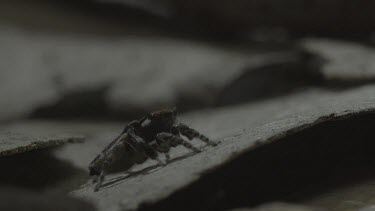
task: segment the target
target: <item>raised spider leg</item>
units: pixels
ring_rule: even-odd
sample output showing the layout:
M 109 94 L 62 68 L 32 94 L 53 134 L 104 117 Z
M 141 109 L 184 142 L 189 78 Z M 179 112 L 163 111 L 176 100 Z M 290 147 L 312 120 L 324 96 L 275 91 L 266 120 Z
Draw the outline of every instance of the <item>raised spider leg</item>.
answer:
M 169 147 L 167 148 L 174 147 L 175 147 L 179 145 L 182 145 L 187 148 L 193 151 L 198 153 L 202 151 L 191 144 L 180 137 L 169 133 L 163 132 L 161 133 L 159 133 L 156 137 L 157 141 L 160 146 L 164 146 L 164 148 Z M 164 149 L 160 149 L 164 151 L 166 150 Z M 167 159 L 169 156 L 169 154 L 166 155 L 168 156 Z
M 197 131 L 184 124 L 180 123 L 173 126 L 172 130 L 176 131 L 176 130 L 180 133 L 188 138 L 188 139 L 192 140 L 193 138 L 197 138 L 206 143 L 206 145 L 217 146 L 217 143 L 213 142 L 210 140 L 205 136 L 201 134 Z

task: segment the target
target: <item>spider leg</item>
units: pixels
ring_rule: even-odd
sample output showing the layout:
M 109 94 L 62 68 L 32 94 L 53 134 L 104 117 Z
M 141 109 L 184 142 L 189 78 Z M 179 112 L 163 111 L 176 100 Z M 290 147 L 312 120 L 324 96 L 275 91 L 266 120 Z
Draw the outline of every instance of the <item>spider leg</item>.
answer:
M 97 184 L 96 185 L 94 189 L 95 192 L 98 191 L 101 185 L 104 180 L 104 178 L 106 174 L 107 173 L 103 170 L 102 170 L 98 178 Z
M 173 147 L 175 147 L 179 145 L 182 145 L 187 148 L 193 151 L 198 153 L 202 151 L 180 137 L 169 133 L 164 132 L 157 134 L 156 138 L 160 145 L 164 145 L 168 147 L 168 148 Z M 169 158 L 169 155 L 168 156 Z
M 168 142 L 159 141 L 155 140 L 152 142 L 150 142 L 150 145 L 159 152 L 164 154 L 165 156 L 165 163 L 168 163 L 170 159 L 170 157 L 169 153 L 170 147 L 167 143 Z
M 165 166 L 166 164 L 167 163 L 159 159 L 157 151 L 149 144 L 140 137 L 139 136 L 135 134 L 133 130 L 129 130 L 128 133 L 132 138 L 134 141 L 134 147 L 135 147 L 137 151 L 141 152 L 146 156 L 152 159 L 157 161 L 160 165 Z
M 98 180 L 99 175 L 98 177 L 98 175 L 94 175 L 93 177 L 92 175 L 92 182 L 93 184 L 97 182 Z
M 166 152 L 165 155 L 166 159 L 166 163 L 168 163 L 170 160 L 170 156 L 169 152 Z
M 98 177 L 99 178 L 93 178 L 96 179 L 97 183 L 95 187 L 94 191 L 98 191 L 102 183 L 103 182 L 109 168 L 113 162 L 120 158 L 122 153 L 125 152 L 126 148 L 126 147 L 123 141 L 124 139 L 122 136 L 117 143 L 113 145 L 111 149 L 109 150 L 107 155 L 104 160 L 103 163 L 100 174 Z M 125 138 L 127 137 L 126 135 Z
M 205 136 L 201 134 L 197 131 L 184 124 L 180 123 L 172 127 L 176 129 L 172 129 L 175 130 L 179 131 L 182 135 L 186 136 L 189 140 L 192 140 L 194 138 L 198 138 L 202 141 L 206 143 L 206 145 L 216 146 L 218 144 L 210 140 Z
M 97 183 L 94 189 L 95 192 L 98 191 L 101 185 L 104 180 L 107 170 L 108 167 L 110 162 L 112 162 L 108 159 L 107 158 L 104 162 L 102 169 L 99 176 L 96 179 L 95 177 L 95 182 L 97 182 Z

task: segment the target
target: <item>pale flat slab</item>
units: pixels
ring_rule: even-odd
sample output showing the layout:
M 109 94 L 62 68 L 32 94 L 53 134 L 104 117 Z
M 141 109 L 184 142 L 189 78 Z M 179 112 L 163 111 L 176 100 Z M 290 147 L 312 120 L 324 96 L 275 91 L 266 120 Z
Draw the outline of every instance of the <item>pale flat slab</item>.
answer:
M 77 197 L 86 199 L 96 204 L 100 210 L 135 210 L 143 203 L 152 203 L 165 198 L 182 188 L 198 180 L 202 174 L 208 171 L 212 171 L 216 168 L 244 153 L 247 153 L 259 145 L 265 144 L 326 121 L 345 118 L 361 113 L 371 112 L 375 111 L 375 86 L 368 86 L 343 92 L 329 92 L 322 90 L 312 90 L 288 96 L 257 103 L 212 110 L 201 111 L 181 117 L 181 121 L 187 123 L 215 140 L 222 142 L 216 147 L 208 147 L 201 153 L 186 157 L 161 168 L 156 168 L 147 174 L 142 174 L 112 183 L 104 187 L 98 192 L 93 192 L 93 186 L 89 183 L 71 194 Z M 107 177 L 107 182 L 111 181 L 111 177 Z
M 323 76 L 328 79 L 351 80 L 367 80 L 375 78 L 375 49 L 372 47 L 366 46 L 359 43 L 342 41 L 326 39 L 306 39 L 301 42 L 301 46 L 308 51 L 317 55 L 324 59 L 324 63 L 321 69 Z
M 80 142 L 84 140 L 83 136 L 71 135 L 67 135 L 45 136 L 36 136 L 28 134 L 17 133 L 7 132 L 0 132 L 0 157 L 12 155 L 21 153 L 34 150 L 41 149 L 58 146 L 70 142 Z

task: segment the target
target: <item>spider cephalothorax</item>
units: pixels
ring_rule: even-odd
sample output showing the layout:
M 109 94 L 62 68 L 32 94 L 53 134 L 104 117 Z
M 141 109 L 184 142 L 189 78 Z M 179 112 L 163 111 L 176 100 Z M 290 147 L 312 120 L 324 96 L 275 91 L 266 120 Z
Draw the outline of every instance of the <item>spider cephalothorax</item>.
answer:
M 107 173 L 118 169 L 127 170 L 135 164 L 144 162 L 148 158 L 156 160 L 163 165 L 167 163 L 170 157 L 168 153 L 171 147 L 182 145 L 187 148 L 196 152 L 200 152 L 200 150 L 182 138 L 181 135 L 185 136 L 190 140 L 194 138 L 198 138 L 209 145 L 215 146 L 216 144 L 200 133 L 186 125 L 176 122 L 176 109 L 164 109 L 149 114 L 138 120 L 133 121 L 128 124 L 119 136 L 108 145 L 91 163 L 89 167 L 90 175 L 95 177 L 94 181 L 98 180 L 95 190 L 98 190 L 106 174 Z M 161 161 L 158 157 L 158 153 L 164 153 L 166 157 L 166 162 Z

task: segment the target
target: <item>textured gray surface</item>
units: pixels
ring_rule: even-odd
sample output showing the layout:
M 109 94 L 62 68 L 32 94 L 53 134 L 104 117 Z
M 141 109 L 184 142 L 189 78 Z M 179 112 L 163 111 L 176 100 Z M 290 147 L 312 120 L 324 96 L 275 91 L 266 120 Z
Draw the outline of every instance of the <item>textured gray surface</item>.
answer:
M 72 142 L 79 142 L 83 141 L 84 137 L 75 135 L 66 135 L 44 136 L 33 136 L 29 134 L 25 134 L 8 132 L 0 132 L 0 157 L 5 156 L 21 153 L 38 149 L 42 149 L 61 145 L 65 143 Z
M 273 141 L 283 137 L 288 134 L 302 130 L 325 121 L 346 117 L 359 113 L 373 111 L 375 107 L 375 87 L 370 86 L 340 93 L 317 90 L 313 90 L 263 102 L 220 109 L 197 112 L 181 117 L 181 121 L 185 122 L 217 141 L 222 142 L 216 147 L 206 147 L 202 153 L 191 156 L 186 156 L 182 159 L 173 162 L 162 168 L 156 167 L 151 172 L 124 179 L 125 175 L 112 175 L 107 178 L 108 183 L 99 192 L 93 192 L 93 187 L 88 183 L 81 189 L 73 192 L 72 195 L 89 200 L 96 204 L 100 210 L 130 210 L 135 209 L 142 203 L 152 203 L 166 197 L 181 188 L 199 179 L 201 174 L 225 163 L 250 150 L 259 144 Z M 188 154 L 182 149 L 177 149 L 171 156 L 176 157 Z M 152 161 L 149 165 L 155 165 Z

